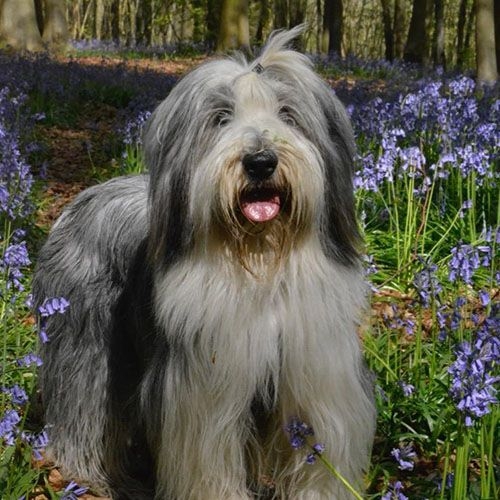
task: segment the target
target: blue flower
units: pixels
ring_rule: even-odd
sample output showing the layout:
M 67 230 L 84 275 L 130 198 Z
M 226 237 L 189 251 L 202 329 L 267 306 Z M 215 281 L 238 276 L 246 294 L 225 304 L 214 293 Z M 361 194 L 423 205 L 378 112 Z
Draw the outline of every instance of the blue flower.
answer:
M 391 454 L 398 463 L 398 468 L 402 470 L 413 470 L 414 466 L 414 460 L 417 456 L 417 455 L 412 445 L 408 445 L 398 448 L 394 448 L 391 452 Z
M 429 307 L 432 299 L 435 299 L 442 290 L 441 284 L 435 274 L 437 270 L 437 266 L 431 262 L 426 262 L 423 258 L 419 257 L 419 261 L 423 264 L 423 269 L 416 273 L 413 280 L 413 284 L 419 296 L 421 302 L 424 307 Z
M 5 442 L 8 446 L 12 446 L 14 444 L 16 436 L 18 432 L 17 424 L 21 421 L 21 418 L 15 409 L 6 410 L 3 416 L 0 420 L 0 438 L 3 438 Z
M 317 459 L 317 457 L 323 453 L 325 449 L 324 445 L 320 443 L 315 443 L 317 444 L 312 445 L 312 453 L 309 453 L 306 458 L 306 463 L 311 465 L 315 463 Z
M 296 417 L 293 417 L 290 421 L 285 427 L 285 431 L 289 436 L 289 441 L 293 449 L 299 449 L 303 447 L 306 443 L 306 437 L 315 435 L 313 429 L 304 422 L 300 420 Z
M 392 484 L 390 484 L 387 491 L 381 498 L 381 500 L 408 500 L 408 497 L 403 494 L 402 492 L 404 488 L 400 481 L 397 481 Z
M 42 365 L 42 361 L 40 357 L 32 353 L 30 353 L 17 360 L 17 362 L 18 366 L 25 367 L 33 366 L 33 365 L 37 366 L 41 366 Z
M 61 297 L 50 298 L 45 300 L 43 304 L 39 306 L 38 311 L 42 317 L 48 317 L 53 315 L 57 313 L 63 314 L 69 306 L 69 302 L 65 298 Z
M 74 500 L 87 492 L 89 488 L 79 486 L 76 482 L 72 481 L 64 488 L 63 495 L 60 500 Z
M 10 387 L 6 387 L 2 388 L 2 392 L 10 395 L 12 403 L 19 405 L 24 405 L 28 401 L 28 397 L 24 389 L 19 386 L 20 385 L 15 384 L 14 386 Z
M 407 383 L 401 380 L 401 381 L 398 382 L 402 390 L 405 397 L 409 397 L 410 396 L 414 393 L 415 389 L 414 385 L 410 384 Z
M 494 376 L 493 371 L 500 359 L 500 321 L 497 308 L 492 308 L 491 315 L 477 331 L 476 338 L 473 343 L 466 341 L 462 342 L 455 347 L 455 360 L 448 369 L 451 379 L 449 392 L 457 408 L 463 415 L 466 426 L 472 426 L 475 420 L 491 412 L 491 406 L 498 403 L 496 386 L 500 380 L 500 377 Z

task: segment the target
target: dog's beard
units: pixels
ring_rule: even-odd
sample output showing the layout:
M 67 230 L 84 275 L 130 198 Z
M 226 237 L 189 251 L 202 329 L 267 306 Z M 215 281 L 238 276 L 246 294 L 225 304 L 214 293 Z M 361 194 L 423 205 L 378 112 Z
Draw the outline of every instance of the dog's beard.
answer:
M 228 174 L 221 176 L 219 187 L 219 197 L 213 219 L 217 229 L 211 235 L 216 237 L 235 261 L 251 274 L 259 278 L 267 278 L 278 270 L 291 252 L 307 235 L 312 229 L 313 209 L 308 204 L 305 194 L 292 173 L 293 169 L 281 161 L 272 179 L 260 182 L 251 182 L 242 174 L 233 174 L 239 170 L 228 167 Z

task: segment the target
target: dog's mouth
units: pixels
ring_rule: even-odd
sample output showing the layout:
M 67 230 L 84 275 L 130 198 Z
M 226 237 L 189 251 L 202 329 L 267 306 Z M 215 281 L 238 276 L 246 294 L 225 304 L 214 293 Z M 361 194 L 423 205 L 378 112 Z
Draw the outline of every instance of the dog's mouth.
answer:
M 271 188 L 255 188 L 253 189 L 245 190 L 240 197 L 240 208 L 244 217 L 251 222 L 256 223 L 266 222 L 275 219 L 280 212 L 282 204 L 281 196 L 278 190 Z

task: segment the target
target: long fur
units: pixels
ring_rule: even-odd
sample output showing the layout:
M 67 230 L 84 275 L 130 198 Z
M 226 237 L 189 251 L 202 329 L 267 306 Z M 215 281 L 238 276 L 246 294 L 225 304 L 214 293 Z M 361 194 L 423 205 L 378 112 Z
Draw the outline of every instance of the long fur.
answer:
M 304 455 L 291 449 L 283 428 L 293 416 L 309 423 L 336 468 L 359 489 L 368 464 L 374 429 L 374 407 L 356 330 L 365 304 L 365 292 L 357 251 L 358 240 L 352 191 L 353 135 L 345 110 L 325 83 L 314 72 L 306 57 L 285 47 L 299 33 L 298 29 L 274 35 L 255 62 L 231 59 L 205 63 L 182 79 L 151 117 L 144 138 L 148 175 L 118 178 L 85 191 L 63 212 L 40 253 L 33 290 L 37 306 L 49 297 L 65 296 L 71 304 L 66 314 L 50 316 L 46 327 L 50 341 L 42 346 L 41 389 L 50 436 L 50 454 L 66 474 L 118 498 L 197 499 L 219 500 L 270 497 L 285 499 L 349 499 L 351 494 L 321 466 L 303 465 Z M 275 219 L 256 225 L 242 215 L 242 199 L 251 188 L 280 192 L 281 210 Z M 269 149 L 275 151 L 280 162 L 270 180 L 254 182 L 241 167 L 243 155 Z

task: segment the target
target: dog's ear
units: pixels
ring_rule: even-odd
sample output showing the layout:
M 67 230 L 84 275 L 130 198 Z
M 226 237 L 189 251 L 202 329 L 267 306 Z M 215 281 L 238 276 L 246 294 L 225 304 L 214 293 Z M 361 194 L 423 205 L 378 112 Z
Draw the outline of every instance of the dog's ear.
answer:
M 318 93 L 317 98 L 324 117 L 328 139 L 320 142 L 320 146 L 325 168 L 325 210 L 321 224 L 321 229 L 326 252 L 339 261 L 348 265 L 357 262 L 359 257 L 360 237 L 356 219 L 352 177 L 353 177 L 355 148 L 354 134 L 347 112 L 336 96 L 331 88 L 324 84 L 323 91 Z
M 150 118 L 144 132 L 143 140 L 146 164 L 150 175 L 149 200 L 149 214 L 150 222 L 148 255 L 158 265 L 161 261 L 168 266 L 187 251 L 192 243 L 193 228 L 189 215 L 188 208 L 189 188 L 191 171 L 184 158 L 188 154 L 183 146 L 184 141 L 178 139 L 187 133 L 186 111 L 178 108 L 178 102 L 171 96 L 158 107 Z

